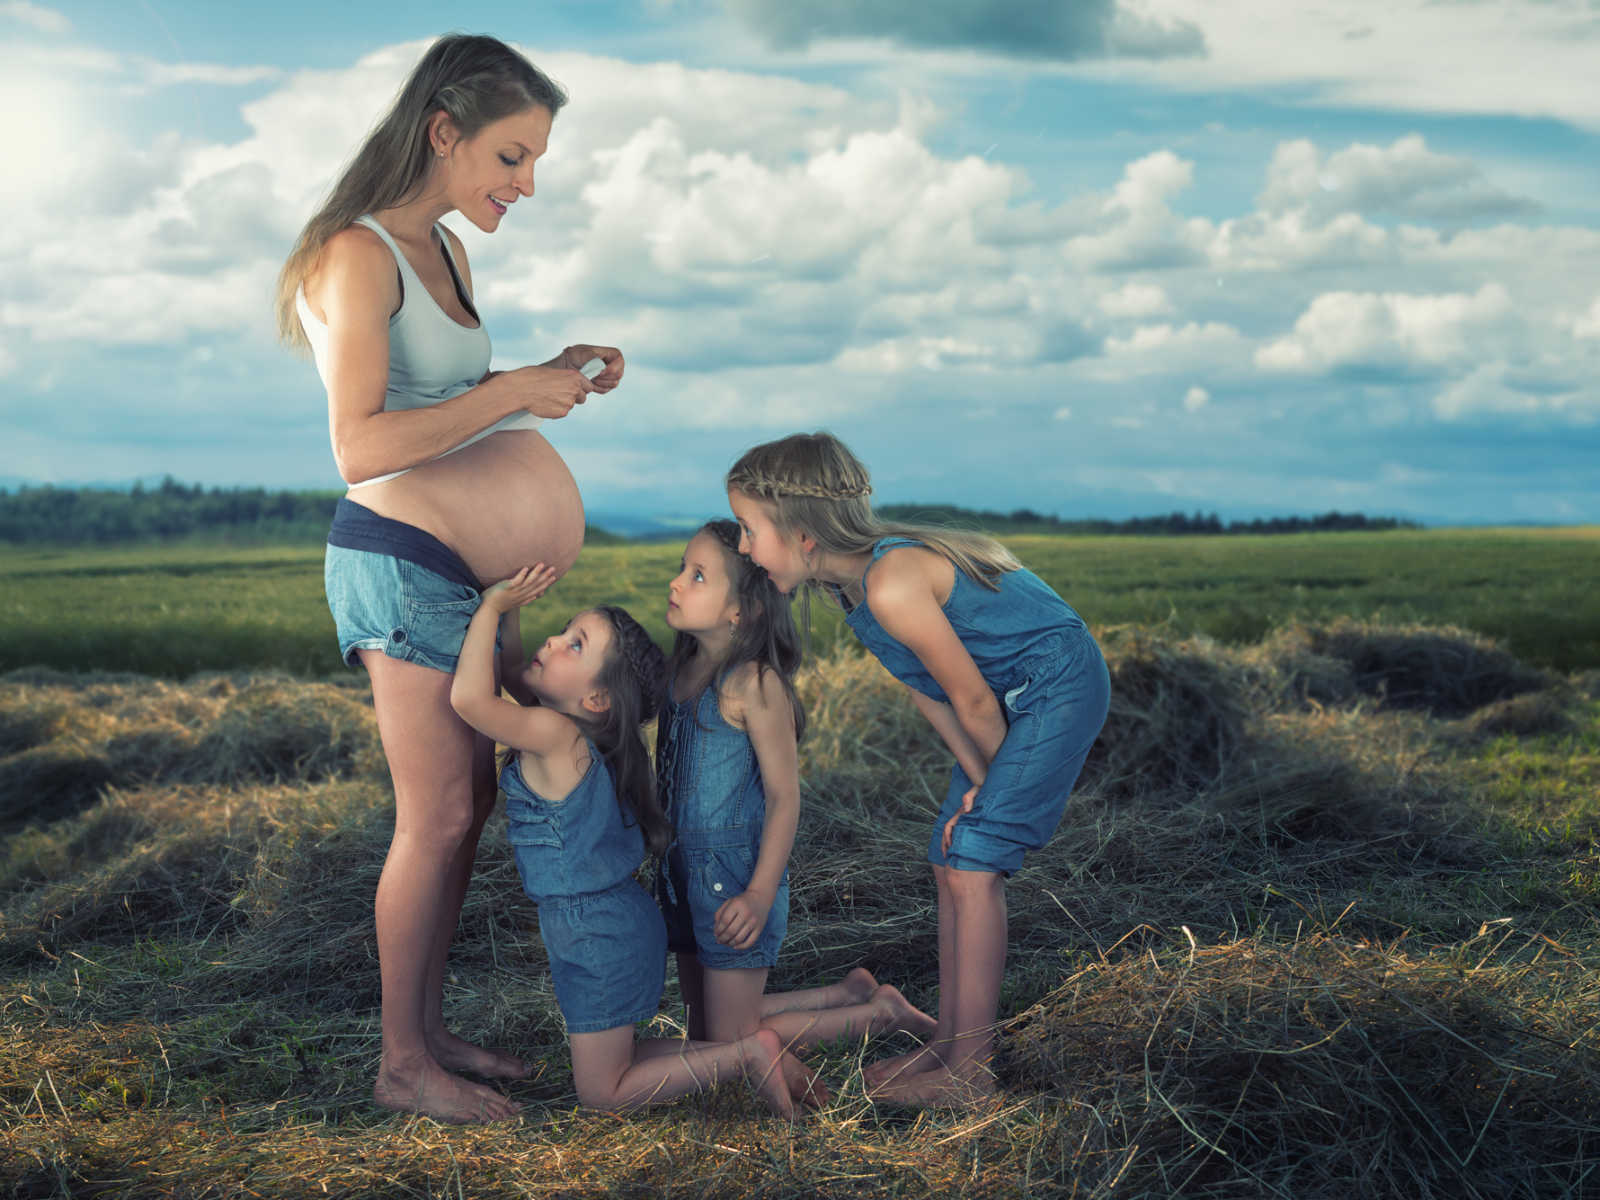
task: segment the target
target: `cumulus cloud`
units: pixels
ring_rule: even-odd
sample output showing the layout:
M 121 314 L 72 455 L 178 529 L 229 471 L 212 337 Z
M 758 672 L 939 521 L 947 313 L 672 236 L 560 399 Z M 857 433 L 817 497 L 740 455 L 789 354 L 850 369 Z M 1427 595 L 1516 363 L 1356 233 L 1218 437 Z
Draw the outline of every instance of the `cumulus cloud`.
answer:
M 1144 10 L 1153 20 L 1194 24 L 1205 39 L 1206 55 L 1160 63 L 1162 86 L 1205 91 L 1293 88 L 1301 102 L 1332 107 L 1551 117 L 1600 129 L 1600 90 L 1591 85 L 1600 34 L 1591 6 L 1580 0 L 1511 0 L 1507 3 L 1439 3 L 1435 0 L 1346 0 L 1334 5 L 1285 4 L 1280 0 L 1145 0 Z M 1128 63 L 1121 70 L 1144 78 L 1153 74 L 1144 63 Z
M 1521 377 L 1503 361 L 1481 365 L 1439 391 L 1432 400 L 1432 409 L 1441 419 L 1452 422 L 1482 416 L 1528 416 L 1541 413 L 1562 414 L 1592 423 L 1600 414 L 1600 390 L 1585 382 Z
M 1205 407 L 1210 401 L 1210 393 L 1204 388 L 1197 386 L 1191 386 L 1184 395 L 1182 402 L 1185 411 L 1196 412 Z
M 1213 227 L 1203 219 L 1179 219 L 1168 202 L 1192 184 L 1193 164 L 1164 148 L 1128 164 L 1113 192 L 1101 205 L 1101 228 L 1069 239 L 1066 248 L 1068 258 L 1085 268 L 1107 270 L 1129 270 L 1170 268 L 1201 262 Z
M 1121 287 L 1102 295 L 1098 302 L 1100 309 L 1109 316 L 1116 318 L 1139 318 L 1166 314 L 1173 311 L 1172 304 L 1165 291 L 1158 285 L 1135 281 L 1131 281 Z
M 0 6 L 0 20 L 24 26 L 35 31 L 48 34 L 64 34 L 71 31 L 71 22 L 65 15 L 55 10 L 24 0 L 5 0 Z
M 1471 160 L 1429 151 L 1422 136 L 1412 133 L 1385 147 L 1356 143 L 1325 156 L 1310 140 L 1299 139 L 1279 144 L 1268 169 L 1266 186 L 1258 200 L 1259 209 L 1268 214 L 1303 213 L 1314 223 L 1348 212 L 1391 215 L 1424 220 L 1449 220 L 1507 216 L 1531 210 L 1532 203 L 1493 186 Z
M 1076 60 L 1114 58 L 1162 59 L 1204 53 L 1204 39 L 1198 26 L 1189 20 L 1152 18 L 1147 12 L 1113 0 L 1076 0 L 1072 3 L 1037 3 L 1030 0 L 876 0 L 869 4 L 853 0 L 726 0 L 728 10 L 777 49 L 800 49 L 821 38 L 882 38 L 910 47 L 985 51 L 1028 59 Z
M 1573 336 L 1580 339 L 1600 339 L 1600 296 L 1596 298 L 1586 312 L 1579 316 L 1573 323 L 1572 328 Z
M 1502 342 L 1515 314 L 1509 292 L 1500 283 L 1486 283 L 1474 293 L 1425 294 L 1333 292 L 1317 296 L 1296 322 L 1291 333 L 1257 350 L 1255 364 L 1270 371 L 1304 372 L 1344 368 L 1407 369 L 1437 369 L 1457 366 L 1484 353 L 1487 344 Z

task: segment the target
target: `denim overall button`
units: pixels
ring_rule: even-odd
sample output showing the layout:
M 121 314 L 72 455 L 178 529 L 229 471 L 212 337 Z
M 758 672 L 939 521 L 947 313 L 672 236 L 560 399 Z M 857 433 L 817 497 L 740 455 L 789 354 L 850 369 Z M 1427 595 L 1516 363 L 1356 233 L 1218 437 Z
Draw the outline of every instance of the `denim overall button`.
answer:
M 713 890 L 720 893 L 723 889 L 722 883 L 718 882 L 713 884 Z
M 396 643 L 404 643 L 406 639 L 405 631 L 401 629 L 396 629 L 391 634 L 391 640 Z

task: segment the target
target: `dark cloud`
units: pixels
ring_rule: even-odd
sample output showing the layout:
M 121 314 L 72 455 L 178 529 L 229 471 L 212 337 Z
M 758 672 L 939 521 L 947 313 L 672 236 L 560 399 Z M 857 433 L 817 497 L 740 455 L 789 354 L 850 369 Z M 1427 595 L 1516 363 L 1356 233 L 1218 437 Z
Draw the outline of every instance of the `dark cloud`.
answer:
M 903 45 L 936 49 L 974 49 L 1023 58 L 1069 61 L 1120 57 L 1157 58 L 1204 54 L 1205 46 L 1201 29 L 1187 22 L 1161 23 L 1123 9 L 1113 0 L 799 0 L 726 0 L 728 9 L 778 49 L 799 49 L 818 39 L 854 37 L 888 38 Z

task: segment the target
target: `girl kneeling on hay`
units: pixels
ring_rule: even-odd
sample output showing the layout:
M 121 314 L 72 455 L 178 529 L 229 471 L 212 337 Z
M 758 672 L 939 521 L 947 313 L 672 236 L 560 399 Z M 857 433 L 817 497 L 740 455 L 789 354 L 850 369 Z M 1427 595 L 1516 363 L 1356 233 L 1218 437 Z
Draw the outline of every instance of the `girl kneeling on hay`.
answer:
M 556 997 L 569 1035 L 575 1084 L 580 1104 L 607 1110 L 628 1109 L 708 1088 L 732 1072 L 742 1072 L 775 1112 L 792 1118 L 795 1110 L 780 1065 L 783 1053 L 775 1033 L 764 1030 L 726 1045 L 657 1039 L 635 1042 L 634 1025 L 657 1012 L 664 981 L 666 934 L 660 911 L 633 875 L 648 847 L 658 853 L 665 848 L 668 827 L 655 799 L 654 782 L 639 725 L 654 715 L 663 680 L 664 656 L 637 622 L 621 608 L 602 606 L 578 613 L 523 664 L 517 611 L 544 591 L 557 575 L 540 565 L 490 587 L 469 624 L 451 690 L 451 705 L 466 723 L 510 749 L 500 774 L 510 839 L 525 891 L 538 905 L 541 938 L 547 951 Z M 520 704 L 498 696 L 494 642 L 499 626 L 505 688 Z
M 868 471 L 836 438 L 821 433 L 791 436 L 748 451 L 726 475 L 730 506 L 741 527 L 740 550 L 762 566 L 785 594 L 811 583 L 840 604 L 852 630 L 889 671 L 909 687 L 914 702 L 956 757 L 947 797 L 934 825 L 927 853 L 939 892 L 940 1002 L 937 1027 L 923 1048 L 870 1066 L 865 1076 L 873 1096 L 910 1103 L 968 1103 L 993 1091 L 992 1047 L 1007 941 L 1004 879 L 1051 836 L 1109 707 L 1109 675 L 1099 649 L 1079 615 L 996 541 L 980 535 L 881 521 L 870 510 Z

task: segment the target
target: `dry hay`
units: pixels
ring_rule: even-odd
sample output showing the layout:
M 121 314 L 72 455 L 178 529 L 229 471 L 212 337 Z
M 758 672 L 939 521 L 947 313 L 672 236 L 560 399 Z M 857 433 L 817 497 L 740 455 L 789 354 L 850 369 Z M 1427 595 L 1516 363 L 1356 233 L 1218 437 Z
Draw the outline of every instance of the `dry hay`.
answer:
M 93 805 L 109 787 L 134 788 L 165 782 L 237 785 L 260 782 L 306 781 L 352 776 L 380 777 L 386 773 L 370 707 L 353 698 L 348 689 L 273 675 L 258 677 L 207 676 L 183 684 L 125 676 L 74 676 L 34 670 L 0 677 L 0 812 L 0 828 L 68 817 Z
M 1259 655 L 1277 669 L 1285 694 L 1321 704 L 1342 703 L 1356 693 L 1377 698 L 1390 707 L 1419 709 L 1440 717 L 1459 717 L 1497 701 L 1540 690 L 1550 684 L 1550 676 L 1520 662 L 1491 639 L 1471 631 L 1453 627 L 1388 626 L 1345 619 L 1326 627 L 1303 625 L 1277 632 L 1259 648 Z
M 1463 732 L 1471 739 L 1487 739 L 1502 736 L 1525 737 L 1572 732 L 1578 726 L 1570 713 L 1570 697 L 1561 689 L 1551 689 L 1494 702 L 1473 713 L 1462 722 Z
M 1111 680 L 1111 700 L 1108 718 L 1084 769 L 1083 783 L 1108 797 L 1149 798 L 1166 792 L 1184 796 L 1218 783 L 1245 740 L 1250 679 L 1229 656 L 1207 641 L 1196 639 L 1172 645 L 1136 630 L 1114 631 L 1104 639 Z
M 1328 929 L 1285 946 L 1251 938 L 1213 946 L 1172 944 L 1085 967 L 1007 1026 L 1001 1080 L 1013 1089 L 1049 1091 L 1083 1106 L 1084 1141 L 1108 1152 L 1136 1148 L 1117 1195 L 1286 1196 L 1542 1197 L 1579 1194 L 1600 1136 L 1600 1042 L 1595 1038 L 1593 966 L 1538 936 L 1507 948 L 1511 930 L 1487 929 L 1445 959 L 1344 939 Z

